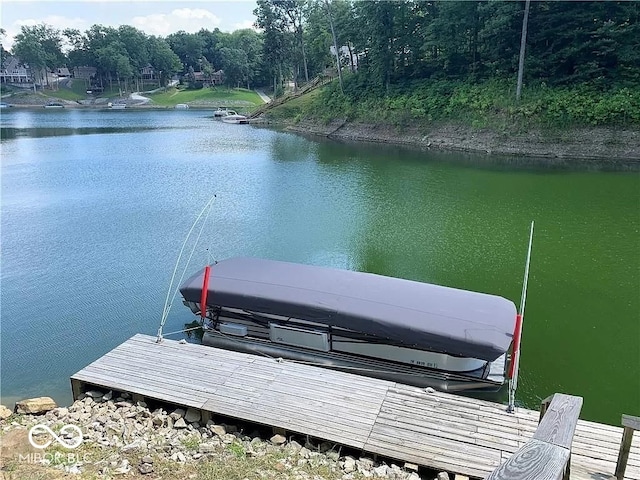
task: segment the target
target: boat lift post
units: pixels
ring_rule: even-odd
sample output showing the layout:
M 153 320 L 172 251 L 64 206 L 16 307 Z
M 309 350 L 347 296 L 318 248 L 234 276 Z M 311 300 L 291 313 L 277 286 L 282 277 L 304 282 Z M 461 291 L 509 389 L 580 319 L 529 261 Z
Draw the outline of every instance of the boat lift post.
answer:
M 531 223 L 529 240 L 522 291 L 521 298 L 520 311 L 516 317 L 516 323 L 514 331 L 512 355 L 509 370 L 509 396 L 507 412 L 513 413 L 515 406 L 515 396 L 517 388 L 519 370 L 520 348 L 523 325 L 527 290 L 533 238 L 534 230 L 534 222 Z

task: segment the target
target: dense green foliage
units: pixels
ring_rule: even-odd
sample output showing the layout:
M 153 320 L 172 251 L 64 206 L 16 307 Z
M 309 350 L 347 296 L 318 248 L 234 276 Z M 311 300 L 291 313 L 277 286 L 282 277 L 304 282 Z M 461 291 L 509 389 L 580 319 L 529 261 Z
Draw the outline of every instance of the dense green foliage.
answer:
M 329 53 L 332 42 L 327 13 L 331 11 L 340 48 L 340 68 L 346 74 L 343 88 L 335 82 L 312 101 L 300 102 L 272 113 L 278 117 L 286 110 L 292 117 L 343 118 L 400 124 L 446 120 L 459 121 L 474 125 L 515 126 L 617 125 L 640 124 L 640 2 L 531 2 L 524 74 L 525 86 L 522 101 L 514 101 L 525 2 L 479 1 L 364 1 L 298 2 L 297 6 L 304 11 L 306 43 L 295 46 L 292 24 L 276 7 L 283 3 L 276 0 L 259 0 L 256 13 L 265 32 L 270 28 L 284 38 L 289 35 L 289 52 L 282 48 L 272 57 L 273 75 L 287 68 L 300 72 L 300 56 L 290 53 L 297 48 L 306 48 L 306 66 L 313 76 L 338 63 Z M 286 2 L 288 9 L 294 9 L 292 2 Z
M 359 72 L 366 74 L 371 82 L 386 88 L 408 79 L 424 78 L 482 80 L 516 74 L 520 44 L 524 2 L 483 1 L 463 2 L 368 1 L 351 3 L 349 22 L 343 25 L 343 44 L 350 43 L 359 60 Z M 618 84 L 637 84 L 640 79 L 640 4 L 636 2 L 564 2 L 541 1 L 531 3 L 524 80 L 542 80 L 551 85 L 568 85 L 588 82 L 607 87 Z
M 514 98 L 525 2 L 479 1 L 458 2 L 405 0 L 353 2 L 333 0 L 330 7 L 334 15 L 341 53 L 341 70 L 347 73 L 343 88 L 334 83 L 298 114 L 329 119 L 338 117 L 400 124 L 416 121 L 456 120 L 477 125 L 495 124 L 514 125 L 534 124 L 551 126 L 566 125 L 617 125 L 640 124 L 640 2 L 531 2 L 524 74 L 525 86 L 523 98 L 517 103 Z M 326 54 L 332 43 L 327 24 L 325 2 L 307 3 L 307 29 L 316 40 L 309 42 L 309 65 L 315 75 L 336 60 Z
M 493 115 L 506 120 L 530 120 L 549 125 L 577 123 L 592 125 L 638 123 L 638 89 L 640 85 L 640 2 L 602 1 L 557 2 L 541 1 L 531 2 L 524 68 L 524 95 L 520 104 L 513 101 L 523 25 L 524 1 L 475 0 L 467 1 L 381 0 L 257 0 L 256 25 L 261 31 L 241 30 L 231 33 L 204 29 L 192 34 L 181 31 L 164 38 L 149 36 L 130 26 L 113 28 L 95 25 L 83 33 L 73 29 L 60 32 L 45 25 L 22 27 L 13 51 L 30 64 L 50 68 L 64 62 L 68 66 L 95 65 L 101 82 L 127 87 L 141 80 L 143 66 L 151 65 L 161 76 L 161 84 L 178 72 L 191 88 L 202 88 L 203 79 L 222 69 L 228 87 L 272 86 L 275 94 L 281 93 L 289 80 L 301 85 L 319 75 L 333 76 L 338 69 L 345 77 L 344 86 L 333 85 L 320 99 L 316 115 L 397 120 L 460 118 L 483 124 Z M 61 49 L 65 40 L 71 48 L 65 57 Z M 335 56 L 334 35 L 339 54 Z
M 254 83 L 263 84 L 264 80 L 262 73 L 262 66 L 263 44 L 262 35 L 250 29 L 237 30 L 231 33 L 222 32 L 217 28 L 212 31 L 204 30 L 194 33 L 188 33 L 181 31 L 167 36 L 166 41 L 177 55 L 182 63 L 184 73 L 193 72 L 202 72 L 206 75 L 218 70 L 223 70 L 225 74 L 225 83 L 230 86 L 245 86 L 249 89 Z
M 60 65 L 64 59 L 62 52 L 62 40 L 58 31 L 49 26 L 43 24 L 32 26 L 22 26 L 21 31 L 16 37 L 16 43 L 12 52 L 33 67 L 33 75 L 39 75 L 43 69 L 47 68 L 52 69 Z
M 544 84 L 529 88 L 519 102 L 515 101 L 513 81 L 505 80 L 494 80 L 474 84 L 460 80 L 443 80 L 415 81 L 403 86 L 393 86 L 386 95 L 378 95 L 357 82 L 363 78 L 353 74 L 345 79 L 344 95 L 335 81 L 307 102 L 299 102 L 286 108 L 288 118 L 310 118 L 327 121 L 335 118 L 401 125 L 419 123 L 424 124 L 442 121 L 452 121 L 479 127 L 488 126 L 512 129 L 531 125 L 549 127 L 582 125 L 589 126 L 612 125 L 640 125 L 640 88 L 624 87 L 603 92 L 588 86 L 548 86 Z M 275 112 L 275 117 L 281 117 L 283 112 Z

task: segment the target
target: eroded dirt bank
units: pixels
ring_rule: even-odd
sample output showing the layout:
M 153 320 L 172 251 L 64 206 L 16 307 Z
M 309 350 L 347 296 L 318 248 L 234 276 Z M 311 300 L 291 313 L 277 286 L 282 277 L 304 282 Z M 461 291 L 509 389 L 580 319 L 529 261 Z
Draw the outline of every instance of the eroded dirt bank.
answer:
M 400 127 L 350 122 L 336 120 L 326 124 L 316 122 L 304 121 L 286 126 L 286 130 L 299 133 L 318 135 L 331 138 L 401 145 L 502 155 L 512 155 L 556 159 L 560 162 L 567 160 L 596 161 L 640 168 L 640 130 L 596 127 L 554 131 L 533 130 L 525 132 L 498 132 L 487 129 L 476 129 L 469 127 L 449 124 L 432 126 Z

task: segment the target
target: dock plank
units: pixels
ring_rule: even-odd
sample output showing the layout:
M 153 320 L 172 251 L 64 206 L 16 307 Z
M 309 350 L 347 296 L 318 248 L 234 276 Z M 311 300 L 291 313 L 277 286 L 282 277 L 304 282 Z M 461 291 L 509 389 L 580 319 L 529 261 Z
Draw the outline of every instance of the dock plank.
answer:
M 484 478 L 533 438 L 538 426 L 539 412 L 518 407 L 513 414 L 505 413 L 505 405 L 439 392 L 428 392 L 424 389 L 305 364 L 168 340 L 156 344 L 155 337 L 137 334 L 70 377 L 89 387 L 125 391 L 172 404 L 197 408 L 219 415 L 308 435 L 394 459 L 477 478 Z M 579 420 L 572 438 L 571 480 L 607 480 L 613 476 L 623 428 Z M 625 480 L 640 480 L 640 434 L 633 438 Z M 569 431 L 552 431 L 558 443 L 565 444 L 571 436 Z M 550 419 L 564 413 L 551 411 Z

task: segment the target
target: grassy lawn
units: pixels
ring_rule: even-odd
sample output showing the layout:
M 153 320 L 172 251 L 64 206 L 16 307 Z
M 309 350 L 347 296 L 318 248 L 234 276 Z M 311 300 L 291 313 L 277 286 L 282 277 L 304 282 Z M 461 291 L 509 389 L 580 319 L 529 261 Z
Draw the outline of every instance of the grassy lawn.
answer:
M 163 106 L 171 106 L 181 103 L 196 105 L 224 106 L 253 108 L 264 103 L 261 99 L 254 91 L 245 89 L 231 89 L 223 87 L 216 87 L 215 89 L 207 88 L 196 90 L 184 90 L 172 88 L 165 92 L 148 95 L 154 103 Z
M 104 91 L 100 93 L 96 93 L 96 96 L 104 98 L 107 97 L 116 97 L 120 96 L 121 90 L 115 82 L 112 88 L 107 85 L 105 85 Z M 126 99 L 129 95 L 129 92 L 122 89 L 122 97 Z
M 71 88 L 62 86 L 56 90 L 52 90 L 46 89 L 42 91 L 48 96 L 65 100 L 75 101 L 83 99 L 87 97 L 86 90 L 86 85 L 84 80 L 71 80 Z
M 61 86 L 56 90 L 45 89 L 43 92 L 47 96 L 60 99 L 74 101 L 85 99 L 90 96 L 86 94 L 87 84 L 83 79 L 71 80 L 71 87 Z M 116 83 L 111 89 L 107 84 L 103 92 L 96 93 L 96 96 L 101 97 L 118 97 L 121 91 Z M 123 97 L 128 97 L 129 93 L 123 92 Z
M 276 119 L 295 119 L 300 116 L 304 116 L 304 114 L 312 108 L 315 99 L 322 89 L 318 88 L 308 93 L 293 99 L 268 111 L 268 117 Z
M 15 87 L 14 86 L 5 84 L 1 84 L 0 87 L 0 95 L 5 95 L 15 93 L 20 93 L 28 89 L 26 89 Z M 30 91 L 34 91 L 31 87 Z

